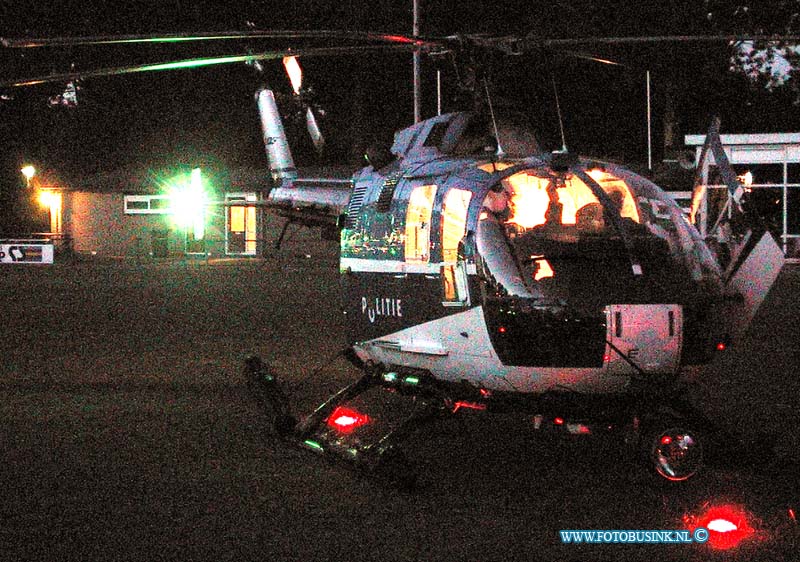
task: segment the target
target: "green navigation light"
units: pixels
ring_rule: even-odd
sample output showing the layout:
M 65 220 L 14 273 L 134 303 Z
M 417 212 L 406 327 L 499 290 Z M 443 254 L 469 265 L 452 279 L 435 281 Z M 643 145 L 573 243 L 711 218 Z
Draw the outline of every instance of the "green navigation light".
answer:
M 308 448 L 320 453 L 324 452 L 324 448 L 318 442 L 311 440 L 306 440 L 302 442 Z

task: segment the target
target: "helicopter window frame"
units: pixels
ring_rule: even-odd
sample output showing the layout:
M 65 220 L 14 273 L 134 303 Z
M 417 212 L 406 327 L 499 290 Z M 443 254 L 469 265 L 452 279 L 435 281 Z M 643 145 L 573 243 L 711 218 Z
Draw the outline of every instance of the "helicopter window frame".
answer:
M 439 148 L 441 145 L 446 133 L 450 126 L 450 121 L 444 121 L 433 124 L 422 146 Z
M 434 184 L 421 184 L 413 187 L 409 195 L 408 204 L 406 211 L 406 220 L 404 238 L 404 257 L 406 262 L 417 263 L 429 263 L 431 255 L 431 223 L 438 186 Z
M 442 282 L 442 305 L 445 307 L 469 307 L 470 300 L 465 262 L 460 261 L 455 264 L 442 264 L 440 267 L 440 275 Z

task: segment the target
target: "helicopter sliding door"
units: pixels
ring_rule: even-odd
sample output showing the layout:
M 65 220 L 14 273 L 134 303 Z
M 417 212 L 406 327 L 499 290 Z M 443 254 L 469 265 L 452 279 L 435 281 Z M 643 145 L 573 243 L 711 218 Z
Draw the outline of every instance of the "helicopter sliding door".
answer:
M 365 204 L 353 229 L 343 231 L 342 254 L 340 265 L 342 273 L 342 287 L 345 293 L 345 310 L 350 326 L 350 340 L 355 343 L 388 336 L 435 319 L 440 315 L 441 298 L 439 262 L 432 260 L 434 210 L 438 186 L 430 183 L 408 184 L 402 181 L 397 187 L 391 207 L 380 208 L 372 203 Z
M 727 278 L 725 289 L 728 299 L 728 310 L 726 310 L 727 328 L 729 335 L 734 338 L 740 337 L 746 330 L 779 274 L 785 261 L 783 251 L 769 232 L 765 232 L 759 237 L 756 232 L 749 231 L 742 241 L 741 249 L 736 248 L 739 258 L 732 262 L 726 274 Z

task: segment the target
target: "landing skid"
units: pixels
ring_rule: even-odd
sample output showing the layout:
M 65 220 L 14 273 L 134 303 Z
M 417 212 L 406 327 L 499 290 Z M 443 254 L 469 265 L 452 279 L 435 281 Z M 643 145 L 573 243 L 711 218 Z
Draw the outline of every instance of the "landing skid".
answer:
M 269 367 L 258 358 L 254 356 L 245 362 L 244 372 L 250 388 L 263 405 L 278 437 L 291 444 L 333 461 L 340 461 L 352 468 L 402 489 L 412 489 L 418 476 L 399 445 L 422 426 L 443 414 L 443 399 L 420 381 L 410 377 L 396 381 L 378 372 L 366 372 L 361 378 L 337 392 L 305 418 L 298 422 L 291 412 L 287 398 Z
M 686 400 L 680 388 L 674 388 L 669 392 L 647 389 L 628 395 L 588 396 L 562 392 L 533 396 L 514 393 L 494 393 L 465 384 L 444 383 L 423 372 L 405 371 L 367 370 L 361 378 L 340 390 L 299 422 L 292 413 L 288 399 L 268 366 L 256 356 L 246 361 L 244 371 L 248 385 L 263 405 L 277 436 L 287 442 L 327 459 L 338 461 L 361 472 L 405 489 L 413 487 L 418 476 L 401 449 L 403 442 L 427 423 L 444 416 L 455 414 L 464 409 L 485 410 L 489 412 L 520 412 L 532 415 L 532 428 L 582 434 L 617 432 L 623 436 L 625 442 L 637 449 L 638 457 L 658 481 L 683 482 L 695 476 L 708 460 L 711 444 L 723 443 L 730 445 L 738 442 L 715 426 Z

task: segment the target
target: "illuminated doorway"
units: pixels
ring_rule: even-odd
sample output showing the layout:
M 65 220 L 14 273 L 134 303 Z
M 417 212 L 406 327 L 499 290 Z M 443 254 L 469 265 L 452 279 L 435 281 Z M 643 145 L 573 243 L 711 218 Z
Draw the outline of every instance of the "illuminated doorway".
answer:
M 226 206 L 226 254 L 233 255 L 257 255 L 257 230 L 256 207 L 251 205 L 257 201 L 257 195 L 253 193 L 230 193 L 225 196 Z
M 63 203 L 62 192 L 48 189 L 39 191 L 38 197 L 40 205 L 45 209 L 49 216 L 49 230 L 48 234 L 59 235 L 62 233 L 62 215 Z

